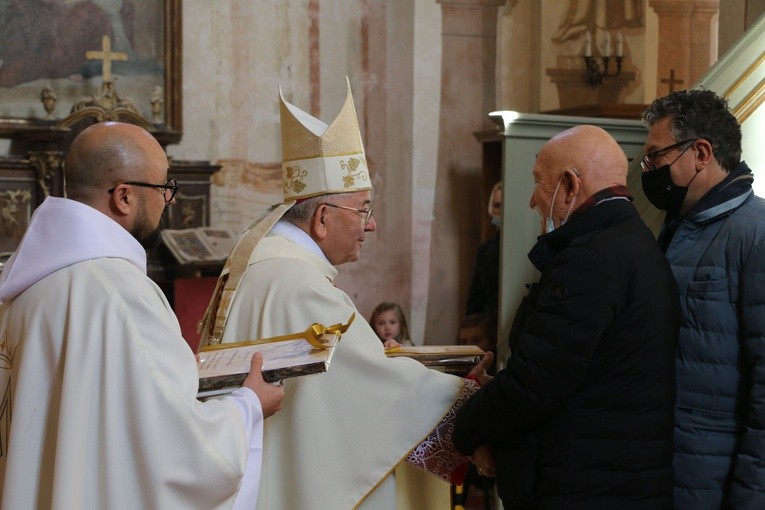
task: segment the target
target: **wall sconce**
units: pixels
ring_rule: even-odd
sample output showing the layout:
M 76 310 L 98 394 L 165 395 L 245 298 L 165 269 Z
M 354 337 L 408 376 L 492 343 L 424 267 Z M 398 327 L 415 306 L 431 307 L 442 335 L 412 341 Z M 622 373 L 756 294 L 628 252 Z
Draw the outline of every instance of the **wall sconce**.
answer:
M 615 49 L 615 57 L 616 69 L 614 73 L 609 73 L 611 42 L 610 32 L 605 32 L 604 48 L 600 61 L 592 56 L 592 39 L 589 32 L 585 32 L 585 45 L 583 58 L 585 66 L 586 76 L 587 83 L 593 88 L 601 84 L 605 78 L 614 77 L 620 74 L 623 60 L 622 51 L 622 36 L 621 31 L 617 33 Z

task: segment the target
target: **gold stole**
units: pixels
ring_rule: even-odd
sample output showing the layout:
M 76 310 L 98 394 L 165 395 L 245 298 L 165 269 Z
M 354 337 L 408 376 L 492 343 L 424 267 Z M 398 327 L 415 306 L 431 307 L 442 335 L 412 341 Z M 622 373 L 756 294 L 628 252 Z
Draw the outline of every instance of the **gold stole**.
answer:
M 240 281 L 247 269 L 252 252 L 263 237 L 268 233 L 287 210 L 296 203 L 292 201 L 287 203 L 282 203 L 271 207 L 240 236 L 226 261 L 217 282 L 213 295 L 198 329 L 201 334 L 200 348 L 209 345 L 220 344 L 233 299 Z

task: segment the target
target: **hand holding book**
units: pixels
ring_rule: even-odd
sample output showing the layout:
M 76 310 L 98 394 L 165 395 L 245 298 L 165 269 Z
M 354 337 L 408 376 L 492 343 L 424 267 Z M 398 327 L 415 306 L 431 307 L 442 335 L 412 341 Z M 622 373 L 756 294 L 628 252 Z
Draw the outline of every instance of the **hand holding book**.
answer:
M 356 314 L 352 314 L 347 323 L 328 326 L 316 323 L 311 325 L 303 332 L 269 338 L 230 343 L 208 345 L 200 349 L 198 364 L 200 380 L 199 387 L 199 397 L 205 397 L 227 393 L 242 385 L 249 372 L 252 354 L 259 351 L 263 357 L 263 379 L 268 382 L 274 382 L 282 379 L 327 371 L 333 353 L 342 335 L 354 320 Z
M 284 389 L 281 385 L 277 386 L 270 384 L 264 380 L 262 374 L 263 358 L 261 352 L 255 352 L 251 357 L 251 363 L 249 372 L 242 385 L 252 390 L 257 396 L 260 402 L 264 418 L 268 418 L 281 409 L 282 401 L 284 397 Z

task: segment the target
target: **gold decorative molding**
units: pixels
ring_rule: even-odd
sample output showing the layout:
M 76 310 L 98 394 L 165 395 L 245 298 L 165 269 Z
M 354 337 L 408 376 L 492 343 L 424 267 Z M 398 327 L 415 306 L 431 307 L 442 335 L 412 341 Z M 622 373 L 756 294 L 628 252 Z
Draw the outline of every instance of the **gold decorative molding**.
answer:
M 732 111 L 735 117 L 738 119 L 739 123 L 742 123 L 764 103 L 765 99 L 765 79 L 762 79 L 750 93 L 746 95 L 743 99 Z
M 43 199 L 51 195 L 51 188 L 55 173 L 61 168 L 63 156 L 62 152 L 58 151 L 42 151 L 38 152 L 30 152 L 29 159 L 31 164 L 35 170 L 38 184 L 43 192 Z
M 730 97 L 742 84 L 745 81 L 749 78 L 760 65 L 762 65 L 765 60 L 765 52 L 761 52 L 759 56 L 734 82 L 723 94 L 726 97 Z
M 0 193 L 0 198 L 6 198 L 0 209 L 0 217 L 7 233 L 12 233 L 15 228 L 20 224 L 16 216 L 19 210 L 19 205 L 23 203 L 31 201 L 32 196 L 30 190 L 26 189 L 17 189 L 15 190 L 7 190 Z
M 111 82 L 105 81 L 100 89 L 99 93 L 81 100 L 74 105 L 69 116 L 59 122 L 58 126 L 68 128 L 87 118 L 93 118 L 96 122 L 111 121 L 123 121 L 138 125 L 148 131 L 153 129 L 130 99 L 122 99 L 113 87 Z

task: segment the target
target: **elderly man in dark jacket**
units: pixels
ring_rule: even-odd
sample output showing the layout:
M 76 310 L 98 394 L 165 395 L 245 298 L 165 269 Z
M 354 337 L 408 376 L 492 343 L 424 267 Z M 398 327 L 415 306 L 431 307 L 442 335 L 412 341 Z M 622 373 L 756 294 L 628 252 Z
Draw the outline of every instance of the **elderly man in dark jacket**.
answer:
M 480 473 L 492 474 L 496 465 L 497 490 L 507 508 L 616 509 L 672 509 L 672 443 L 674 392 L 674 357 L 680 317 L 677 289 L 669 267 L 653 236 L 636 211 L 626 190 L 627 158 L 610 134 L 595 126 L 579 126 L 560 133 L 545 144 L 538 155 L 533 172 L 536 185 L 529 205 L 540 213 L 543 234 L 528 256 L 542 274 L 516 315 L 509 366 L 486 384 L 458 413 L 454 440 L 459 451 L 473 456 Z
M 648 200 L 668 213 L 659 239 L 679 286 L 683 314 L 676 358 L 677 398 L 675 416 L 675 507 L 679 510 L 699 510 L 723 508 L 765 510 L 765 200 L 753 194 L 753 173 L 741 159 L 741 127 L 729 109 L 726 100 L 707 90 L 678 91 L 654 101 L 643 116 L 650 129 L 645 146 L 643 188 Z

